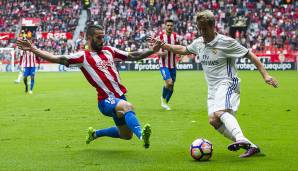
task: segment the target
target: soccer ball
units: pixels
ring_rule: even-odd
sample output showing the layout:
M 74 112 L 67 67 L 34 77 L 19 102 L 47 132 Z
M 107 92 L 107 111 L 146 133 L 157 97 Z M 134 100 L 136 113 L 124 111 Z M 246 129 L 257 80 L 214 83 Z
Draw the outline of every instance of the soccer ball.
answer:
M 201 138 L 199 138 L 192 142 L 191 146 L 190 147 L 190 153 L 193 159 L 200 161 L 206 161 L 210 159 L 212 155 L 213 147 L 211 142 L 205 139 Z

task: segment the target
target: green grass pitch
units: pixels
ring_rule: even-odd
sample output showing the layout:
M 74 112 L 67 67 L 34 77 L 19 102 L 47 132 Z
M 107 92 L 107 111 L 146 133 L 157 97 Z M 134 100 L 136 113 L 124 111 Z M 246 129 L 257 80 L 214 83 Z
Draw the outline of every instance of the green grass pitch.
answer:
M 280 81 L 280 86 L 277 90 L 265 84 L 257 71 L 240 71 L 239 75 L 241 79 L 241 103 L 237 116 L 244 133 L 248 138 L 260 146 L 262 153 L 257 156 L 245 159 L 237 157 L 244 151 L 234 152 L 228 151 L 226 147 L 230 142 L 208 125 L 206 103 L 207 89 L 205 80 L 202 71 L 178 71 L 174 94 L 170 103 L 173 111 L 163 111 L 160 106 L 160 99 L 163 82 L 159 72 L 121 72 L 122 83 L 128 88 L 127 99 L 135 106 L 135 110 L 139 119 L 142 124 L 151 123 L 152 129 L 151 148 L 147 150 L 143 148 L 141 143 L 135 137 L 130 141 L 103 137 L 86 146 L 85 142 L 86 131 L 89 126 L 99 129 L 113 126 L 112 119 L 100 114 L 97 107 L 97 98 L 95 89 L 90 86 L 80 72 L 65 73 L 37 73 L 35 89 L 32 95 L 24 94 L 24 84 L 14 84 L 13 80 L 17 77 L 17 73 L 0 73 L 0 170 L 64 170 L 105 170 L 109 171 L 116 170 L 124 171 L 129 170 L 137 171 L 194 170 L 298 170 L 298 136 L 298 102 L 298 72 L 294 71 L 280 72 L 269 72 Z M 192 141 L 200 137 L 206 138 L 214 144 L 214 151 L 212 159 L 207 162 L 197 162 L 190 157 L 189 148 Z

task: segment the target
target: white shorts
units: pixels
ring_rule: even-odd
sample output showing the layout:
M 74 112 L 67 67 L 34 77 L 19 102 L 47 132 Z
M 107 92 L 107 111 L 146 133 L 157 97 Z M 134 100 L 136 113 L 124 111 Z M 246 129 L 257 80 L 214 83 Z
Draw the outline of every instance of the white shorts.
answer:
M 233 78 L 233 81 L 226 81 L 222 82 L 216 87 L 214 91 L 209 91 L 208 94 L 208 101 L 207 99 L 208 107 L 208 116 L 212 116 L 216 111 L 230 109 L 232 110 L 233 114 L 237 111 L 240 103 L 240 82 L 238 78 Z

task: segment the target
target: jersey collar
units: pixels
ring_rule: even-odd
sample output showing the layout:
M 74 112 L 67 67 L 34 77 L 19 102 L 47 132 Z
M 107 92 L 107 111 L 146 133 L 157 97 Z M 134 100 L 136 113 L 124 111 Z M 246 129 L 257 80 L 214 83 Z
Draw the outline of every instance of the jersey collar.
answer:
M 214 39 L 205 45 L 211 46 L 215 46 L 213 45 L 217 42 L 219 38 L 219 35 L 216 31 L 216 35 Z

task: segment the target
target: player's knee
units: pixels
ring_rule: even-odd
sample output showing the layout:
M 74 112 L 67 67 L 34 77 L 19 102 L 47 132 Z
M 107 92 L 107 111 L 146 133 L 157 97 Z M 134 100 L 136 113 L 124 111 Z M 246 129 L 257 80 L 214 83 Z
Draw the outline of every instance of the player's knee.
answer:
M 117 107 L 116 108 L 116 113 L 118 118 L 120 118 L 124 116 L 124 114 L 128 112 L 128 111 L 132 111 L 133 109 L 133 105 L 130 103 L 126 101 L 120 101 Z
M 222 124 L 219 118 L 214 116 L 213 117 L 209 117 L 209 124 L 211 125 L 216 129 L 218 129 L 221 125 Z
M 124 110 L 124 114 L 125 113 L 129 111 L 132 111 L 133 109 L 133 105 L 131 103 L 127 102 L 124 104 L 123 110 L 124 108 L 123 112 Z
M 172 80 L 170 80 L 172 79 L 168 80 L 167 79 L 166 84 L 168 88 L 173 87 L 174 84 Z
M 214 116 L 218 118 L 222 117 L 221 116 L 225 111 L 226 110 L 222 110 L 214 112 Z

